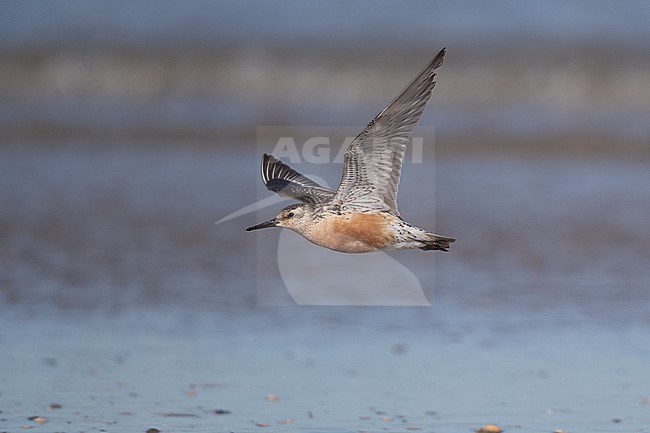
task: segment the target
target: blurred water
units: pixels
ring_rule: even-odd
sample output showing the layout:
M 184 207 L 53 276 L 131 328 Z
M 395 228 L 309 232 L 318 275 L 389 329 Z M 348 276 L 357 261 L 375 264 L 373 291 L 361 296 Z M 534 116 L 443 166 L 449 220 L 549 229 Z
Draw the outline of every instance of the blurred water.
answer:
M 134 303 L 179 303 L 196 308 L 254 307 L 256 296 L 256 272 L 267 276 L 269 285 L 282 287 L 275 261 L 277 232 L 244 233 L 242 229 L 260 218 L 271 218 L 280 205 L 214 226 L 217 219 L 255 201 L 262 187 L 256 173 L 258 155 L 253 151 L 172 150 L 19 150 L 3 152 L 0 160 L 2 265 L 2 291 L 8 303 L 43 303 L 74 307 L 123 308 Z M 460 238 L 452 254 L 423 254 L 419 251 L 394 253 L 394 257 L 425 278 L 433 257 L 439 265 L 428 289 L 439 286 L 457 300 L 466 299 L 478 308 L 483 301 L 490 310 L 515 299 L 517 308 L 532 310 L 572 307 L 603 320 L 643 321 L 647 320 L 650 243 L 650 229 L 646 223 L 650 210 L 649 173 L 645 164 L 547 159 L 461 158 L 441 157 L 424 164 L 408 164 L 399 197 L 403 214 L 415 224 L 434 229 Z M 336 179 L 341 165 L 322 167 L 324 177 Z M 270 257 L 268 268 L 259 268 L 255 252 Z M 423 195 L 420 186 L 434 181 L 436 188 Z
M 587 158 L 475 156 L 444 156 L 405 166 L 400 195 L 400 211 L 412 222 L 459 238 L 449 254 L 401 251 L 391 256 L 418 276 L 432 308 L 297 307 L 291 302 L 277 267 L 278 231 L 245 232 L 243 228 L 275 214 L 279 205 L 217 225 L 213 222 L 267 194 L 258 178 L 259 153 L 252 145 L 227 151 L 207 145 L 142 147 L 111 143 L 104 146 L 42 146 L 6 149 L 0 155 L 0 314 L 0 343 L 6 348 L 0 357 L 3 421 L 9 430 L 33 423 L 25 418 L 44 413 L 51 427 L 141 432 L 152 426 L 169 430 L 203 431 L 221 427 L 247 431 L 291 417 L 287 430 L 333 429 L 337 430 L 430 429 L 463 432 L 490 421 L 512 428 L 583 431 L 607 430 L 616 423 L 618 431 L 644 431 L 650 418 L 647 405 L 649 308 L 650 180 L 646 163 Z M 313 167 L 326 179 L 338 179 L 340 164 Z M 312 279 L 328 278 L 331 269 L 304 269 Z M 283 396 L 276 406 L 263 399 L 270 392 Z M 44 412 L 47 403 L 63 403 L 65 410 Z M 221 407 L 233 412 L 224 419 L 212 412 Z
M 188 43 L 212 45 L 269 42 L 298 45 L 305 41 L 343 45 L 352 41 L 357 43 L 371 41 L 379 44 L 421 42 L 440 35 L 451 36 L 456 43 L 474 44 L 494 40 L 502 42 L 520 43 L 538 39 L 566 44 L 577 41 L 612 41 L 619 44 L 648 47 L 650 35 L 645 18 L 650 12 L 647 2 L 634 0 L 621 4 L 604 1 L 548 1 L 543 4 L 527 4 L 512 0 L 491 4 L 463 1 L 424 2 L 410 1 L 397 4 L 391 1 L 323 2 L 304 2 L 291 0 L 280 3 L 191 1 L 181 4 L 171 1 L 116 1 L 109 4 L 100 1 L 60 1 L 55 5 L 41 5 L 15 1 L 4 1 L 0 34 L 3 46 L 12 48 L 45 45 L 70 45 L 75 46 L 113 44 L 148 48 L 172 44 L 176 48 Z M 515 34 L 518 40 L 510 40 Z
M 270 327 L 267 321 L 227 320 L 222 314 L 179 317 L 163 309 L 152 315 L 144 312 L 106 316 L 50 315 L 25 318 L 21 313 L 0 315 L 0 342 L 13 350 L 0 353 L 2 392 L 2 427 L 13 432 L 22 426 L 60 431 L 98 430 L 140 433 L 154 426 L 163 431 L 259 431 L 262 427 L 290 432 L 321 431 L 433 431 L 468 432 L 489 422 L 511 431 L 553 431 L 560 428 L 576 432 L 610 431 L 646 432 L 650 415 L 647 400 L 650 378 L 647 373 L 647 332 L 614 330 L 599 326 L 563 327 L 562 332 L 532 331 L 515 334 L 476 331 L 459 334 L 440 332 L 438 328 L 404 332 L 355 324 L 320 326 L 307 322 L 289 324 L 281 329 Z M 26 418 L 37 414 L 48 418 L 41 428 Z M 60 409 L 46 410 L 52 402 L 61 405 Z M 21 326 L 5 326 L 12 321 L 19 321 Z
M 562 140 L 565 148 L 605 149 L 612 154 L 648 155 L 649 146 L 650 95 L 647 16 L 648 2 L 547 2 L 542 6 L 509 1 L 490 6 L 472 2 L 345 3 L 325 2 L 266 4 L 239 2 L 115 2 L 66 2 L 48 5 L 3 1 L 0 27 L 0 127 L 5 141 L 84 140 L 100 136 L 112 141 L 137 140 L 254 141 L 254 125 L 364 125 L 443 45 L 449 49 L 432 105 L 423 122 L 437 127 L 445 136 L 492 134 L 511 149 L 531 146 L 526 139 Z M 587 137 L 587 145 L 574 144 L 574 137 Z

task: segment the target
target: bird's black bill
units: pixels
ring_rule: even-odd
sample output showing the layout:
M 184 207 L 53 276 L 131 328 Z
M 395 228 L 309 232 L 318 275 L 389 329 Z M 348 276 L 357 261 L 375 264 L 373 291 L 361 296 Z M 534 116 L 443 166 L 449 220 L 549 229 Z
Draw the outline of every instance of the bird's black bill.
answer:
M 261 223 L 257 225 L 246 228 L 246 231 L 251 231 L 265 228 L 276 227 L 277 223 L 276 218 L 271 219 L 271 220 Z

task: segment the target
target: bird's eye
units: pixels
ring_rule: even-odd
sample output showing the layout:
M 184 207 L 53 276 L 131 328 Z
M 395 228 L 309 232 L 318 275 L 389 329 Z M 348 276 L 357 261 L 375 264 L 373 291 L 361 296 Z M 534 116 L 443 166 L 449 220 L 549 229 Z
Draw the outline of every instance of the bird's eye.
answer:
M 289 212 L 287 215 L 288 218 L 290 218 L 294 216 L 294 213 L 293 212 Z

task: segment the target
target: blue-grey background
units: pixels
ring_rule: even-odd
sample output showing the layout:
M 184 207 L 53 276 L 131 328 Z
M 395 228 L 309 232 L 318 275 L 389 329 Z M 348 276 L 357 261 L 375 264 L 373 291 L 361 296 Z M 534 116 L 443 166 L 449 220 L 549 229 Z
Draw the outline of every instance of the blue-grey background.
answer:
M 308 431 L 467 431 L 493 422 L 511 431 L 645 431 L 650 423 L 650 347 L 650 55 L 649 2 L 633 1 L 455 2 L 305 2 L 1 1 L 0 9 L 0 430 L 14 431 L 24 425 L 61 431 L 144 431 L 153 426 L 165 431 L 252 431 L 263 430 Z M 435 130 L 435 143 L 424 151 L 424 162 L 404 167 L 399 210 L 412 222 L 458 238 L 450 253 L 402 252 L 392 255 L 420 278 L 432 308 L 279 307 L 259 305 L 260 293 L 282 293 L 283 283 L 272 260 L 277 251 L 277 232 L 244 233 L 243 228 L 273 215 L 280 206 L 214 225 L 222 217 L 267 195 L 259 178 L 258 126 L 358 126 L 359 131 L 443 45 L 449 51 L 421 126 Z M 298 168 L 337 182 L 341 165 Z M 27 418 L 39 414 L 49 419 L 42 427 Z M 316 281 L 333 271 L 310 272 Z

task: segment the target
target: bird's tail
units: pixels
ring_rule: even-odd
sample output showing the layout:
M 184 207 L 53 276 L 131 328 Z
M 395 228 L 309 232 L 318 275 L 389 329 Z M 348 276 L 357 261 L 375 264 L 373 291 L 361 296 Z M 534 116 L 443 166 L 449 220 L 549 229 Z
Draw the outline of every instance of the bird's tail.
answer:
M 450 245 L 452 243 L 457 239 L 454 238 L 442 236 L 431 233 L 427 233 L 429 239 L 420 241 L 425 245 L 419 248 L 426 251 L 432 250 L 449 251 Z

